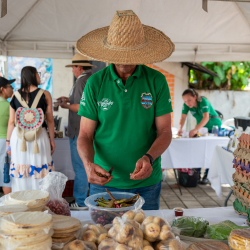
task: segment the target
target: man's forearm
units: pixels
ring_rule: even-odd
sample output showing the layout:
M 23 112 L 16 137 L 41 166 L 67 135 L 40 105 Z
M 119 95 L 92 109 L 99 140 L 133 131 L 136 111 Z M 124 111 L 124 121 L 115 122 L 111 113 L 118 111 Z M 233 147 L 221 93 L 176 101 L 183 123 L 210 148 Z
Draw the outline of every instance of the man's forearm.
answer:
M 79 108 L 79 104 L 70 104 L 72 105 L 68 105 L 68 109 L 76 113 L 78 113 Z
M 79 155 L 83 162 L 84 166 L 86 166 L 90 163 L 93 163 L 94 161 L 94 153 L 93 140 L 90 139 L 85 137 L 80 137 L 79 135 L 77 142 L 77 148 Z
M 151 155 L 154 159 L 158 158 L 169 146 L 171 142 L 172 138 L 172 134 L 171 131 L 169 132 L 159 132 L 156 139 L 147 153 Z

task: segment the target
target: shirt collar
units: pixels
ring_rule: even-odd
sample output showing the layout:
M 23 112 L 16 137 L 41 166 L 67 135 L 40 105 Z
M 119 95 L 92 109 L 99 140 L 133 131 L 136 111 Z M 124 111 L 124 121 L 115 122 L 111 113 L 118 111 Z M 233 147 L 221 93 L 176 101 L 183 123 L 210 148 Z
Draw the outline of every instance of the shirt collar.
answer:
M 0 96 L 0 101 L 8 101 L 6 99 Z
M 117 81 L 115 80 L 120 79 L 115 72 L 114 67 L 115 67 L 114 64 L 110 64 L 109 66 L 110 68 L 110 74 L 111 72 L 110 77 L 110 79 L 114 81 Z M 143 65 L 137 65 L 136 69 L 135 70 L 135 71 L 132 76 L 139 78 L 141 74 L 142 66 Z
M 83 71 L 81 75 L 76 79 L 78 79 L 86 75 L 87 74 L 91 73 L 93 71 L 90 69 Z

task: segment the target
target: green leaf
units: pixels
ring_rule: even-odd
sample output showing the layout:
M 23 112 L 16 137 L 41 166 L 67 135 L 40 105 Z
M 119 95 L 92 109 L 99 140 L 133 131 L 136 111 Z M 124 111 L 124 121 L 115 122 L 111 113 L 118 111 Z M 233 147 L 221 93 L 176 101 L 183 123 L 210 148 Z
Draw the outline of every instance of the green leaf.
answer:
M 215 85 L 219 87 L 221 83 L 221 79 L 218 77 L 214 77 L 214 79 Z
M 239 77 L 237 73 L 236 73 L 232 75 L 232 78 L 236 81 L 240 80 L 239 79 Z
M 222 62 L 222 66 L 223 64 L 222 68 L 223 70 L 227 70 L 230 69 L 233 64 L 232 62 Z
M 215 71 L 218 75 L 221 80 L 225 78 L 225 73 L 221 67 L 219 66 L 215 66 L 214 69 Z
M 242 84 L 245 86 L 249 84 L 248 79 L 249 78 L 243 76 L 242 78 L 241 76 L 242 81 Z
M 215 63 L 213 62 L 202 62 L 201 64 L 202 66 L 213 65 Z
M 211 75 L 205 73 L 202 75 L 202 79 L 205 80 L 209 78 L 210 76 Z

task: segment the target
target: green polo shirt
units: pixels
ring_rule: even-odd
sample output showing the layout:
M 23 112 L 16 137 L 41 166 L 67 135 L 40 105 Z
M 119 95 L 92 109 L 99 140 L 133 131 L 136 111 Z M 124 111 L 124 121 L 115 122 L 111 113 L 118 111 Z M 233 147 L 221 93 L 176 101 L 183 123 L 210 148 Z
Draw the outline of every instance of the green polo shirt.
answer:
M 1 97 L 0 98 L 0 139 L 6 139 L 7 137 L 7 132 L 9 116 L 9 109 L 10 105 L 8 101 L 5 98 Z
M 142 180 L 130 180 L 130 174 L 134 171 L 136 163 L 149 149 L 155 140 L 157 133 L 155 123 L 155 117 L 161 116 L 172 112 L 171 98 L 166 78 L 159 72 L 144 65 L 138 65 L 133 75 L 127 78 L 125 86 L 120 78 L 116 74 L 114 70 L 114 65 L 110 64 L 109 66 L 91 76 L 88 80 L 83 93 L 78 114 L 87 118 L 98 122 L 94 138 L 94 145 L 95 153 L 94 162 L 109 172 L 111 166 L 113 166 L 113 179 L 107 186 L 123 189 L 127 189 L 150 186 L 160 182 L 162 177 L 161 162 L 161 157 L 157 158 L 153 166 L 153 172 L 149 178 Z
M 214 109 L 211 104 L 206 98 L 202 97 L 202 101 L 201 102 L 197 101 L 197 107 L 189 108 L 184 102 L 182 112 L 183 114 L 187 114 L 189 110 L 191 113 L 195 118 L 197 122 L 197 124 L 199 124 L 203 118 L 203 113 L 209 112 L 209 117 L 210 117 L 208 123 L 203 127 L 207 127 L 209 129 L 207 130 L 212 130 L 213 125 L 217 125 L 219 127 L 221 126 L 221 122 L 222 123 L 220 118 L 212 118 L 211 116 L 219 116 L 217 112 Z

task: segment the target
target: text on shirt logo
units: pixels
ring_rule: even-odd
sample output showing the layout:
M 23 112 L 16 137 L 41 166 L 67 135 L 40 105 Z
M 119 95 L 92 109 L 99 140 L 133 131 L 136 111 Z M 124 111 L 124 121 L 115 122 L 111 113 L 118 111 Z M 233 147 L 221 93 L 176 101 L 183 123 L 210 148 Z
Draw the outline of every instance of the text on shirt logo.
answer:
M 85 100 L 85 96 L 84 92 L 83 92 L 80 102 L 81 105 L 84 106 L 86 105 Z
M 110 109 L 114 102 L 107 98 L 103 98 L 102 100 L 98 102 L 98 106 L 100 106 L 102 110 L 106 111 Z

